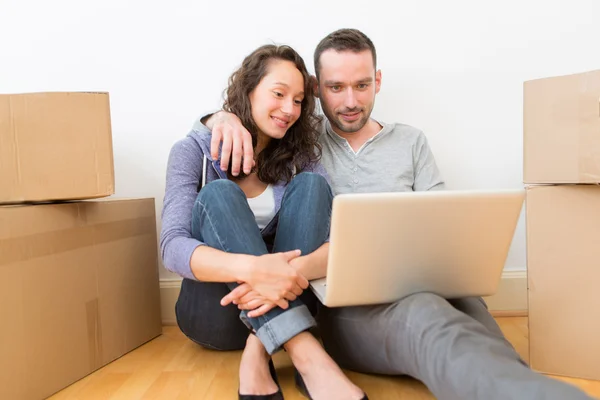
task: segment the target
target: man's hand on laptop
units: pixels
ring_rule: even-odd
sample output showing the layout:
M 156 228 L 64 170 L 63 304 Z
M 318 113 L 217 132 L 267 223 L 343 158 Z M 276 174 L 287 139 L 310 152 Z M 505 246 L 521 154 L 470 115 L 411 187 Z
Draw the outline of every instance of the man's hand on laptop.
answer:
M 245 174 L 249 174 L 255 164 L 254 159 L 254 153 L 251 134 L 248 131 L 242 124 L 241 120 L 234 114 L 224 111 L 219 111 L 211 116 L 206 122 L 206 126 L 212 131 L 211 144 L 211 155 L 214 160 L 218 159 L 219 155 L 219 143 L 223 143 L 221 151 L 221 170 L 226 171 L 228 167 L 230 159 L 232 160 L 231 174 L 238 177 L 241 165 Z M 242 164 L 242 156 L 243 158 L 243 167 Z

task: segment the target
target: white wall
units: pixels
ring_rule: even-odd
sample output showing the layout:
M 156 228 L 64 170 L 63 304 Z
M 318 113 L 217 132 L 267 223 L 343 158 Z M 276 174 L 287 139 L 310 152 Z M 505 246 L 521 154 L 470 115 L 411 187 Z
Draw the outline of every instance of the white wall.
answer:
M 227 78 L 247 53 L 266 42 L 287 43 L 299 50 L 312 71 L 312 50 L 323 36 L 339 27 L 356 27 L 368 34 L 377 46 L 384 82 L 376 103 L 375 116 L 389 122 L 401 121 L 425 130 L 449 188 L 522 188 L 522 82 L 526 79 L 600 69 L 600 2 L 596 0 L 528 1 L 421 1 L 417 2 L 363 1 L 304 1 L 291 3 L 280 1 L 179 1 L 105 0 L 101 1 L 61 0 L 0 0 L 0 93 L 39 91 L 110 91 L 111 99 L 117 192 L 119 196 L 155 196 L 159 214 L 162 204 L 166 161 L 171 145 L 186 134 L 194 119 L 202 111 L 218 107 Z M 522 217 L 505 268 L 525 270 L 525 231 Z M 160 271 L 163 278 L 172 277 L 165 271 Z

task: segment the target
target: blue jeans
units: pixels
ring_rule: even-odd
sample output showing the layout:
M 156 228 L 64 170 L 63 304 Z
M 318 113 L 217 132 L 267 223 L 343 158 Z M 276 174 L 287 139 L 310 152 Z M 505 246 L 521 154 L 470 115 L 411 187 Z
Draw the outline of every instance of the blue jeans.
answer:
M 194 205 L 192 221 L 192 232 L 194 237 L 212 247 L 226 252 L 259 256 L 273 252 L 283 252 L 299 248 L 305 256 L 321 246 L 328 239 L 333 195 L 327 182 L 322 176 L 312 173 L 302 173 L 294 177 L 285 190 L 280 209 L 276 217 L 276 233 L 273 240 L 263 237 L 243 191 L 234 182 L 222 179 L 211 182 L 202 188 Z M 227 350 L 243 348 L 249 329 L 253 329 L 269 354 L 273 354 L 294 336 L 315 326 L 316 322 L 312 315 L 316 314 L 318 301 L 308 288 L 299 298 L 289 303 L 289 308 L 285 310 L 277 307 L 260 317 L 248 318 L 247 311 L 239 312 L 235 306 L 222 307 L 219 302 L 237 283 L 218 283 L 200 282 L 184 279 L 176 307 L 177 321 L 183 332 L 194 341 L 209 348 Z

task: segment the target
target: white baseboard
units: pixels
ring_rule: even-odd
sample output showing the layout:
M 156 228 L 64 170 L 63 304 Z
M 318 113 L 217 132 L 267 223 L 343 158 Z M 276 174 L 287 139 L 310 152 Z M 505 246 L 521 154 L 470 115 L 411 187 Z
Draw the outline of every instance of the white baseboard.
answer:
M 527 271 L 504 271 L 496 294 L 492 296 L 484 298 L 492 315 L 497 316 L 528 316 L 528 296 Z
M 161 279 L 160 284 L 161 307 L 162 321 L 163 325 L 176 325 L 175 306 L 179 295 L 181 284 L 181 279 Z
M 485 298 L 491 313 L 496 316 L 523 316 L 527 315 L 528 306 L 527 293 L 527 275 L 526 271 L 505 271 L 496 294 Z M 181 280 L 177 279 L 165 279 L 160 281 L 162 321 L 164 325 L 176 325 L 175 306 L 180 290 Z

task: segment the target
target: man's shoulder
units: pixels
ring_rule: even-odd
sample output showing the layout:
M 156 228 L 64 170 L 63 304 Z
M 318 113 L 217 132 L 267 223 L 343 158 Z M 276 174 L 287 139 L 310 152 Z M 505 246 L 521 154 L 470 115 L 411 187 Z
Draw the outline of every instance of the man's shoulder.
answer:
M 384 125 L 384 127 L 388 128 L 393 135 L 404 140 L 413 142 L 417 142 L 423 139 L 425 136 L 424 132 L 420 129 L 411 125 L 406 124 L 402 123 L 393 123 Z

